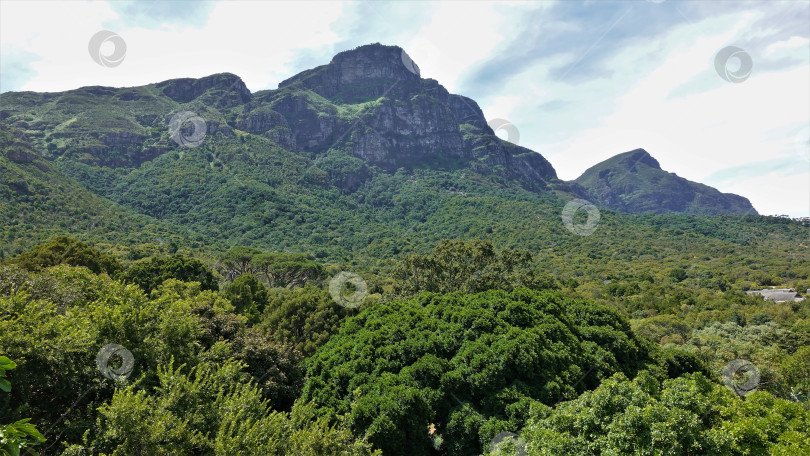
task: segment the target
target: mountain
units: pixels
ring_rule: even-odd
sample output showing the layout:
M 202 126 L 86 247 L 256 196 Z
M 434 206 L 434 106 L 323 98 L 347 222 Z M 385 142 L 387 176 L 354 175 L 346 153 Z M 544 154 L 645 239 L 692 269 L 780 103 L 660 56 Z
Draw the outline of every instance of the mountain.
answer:
M 374 44 L 339 53 L 329 63 L 298 74 L 280 83 L 278 88 L 251 93 L 239 77 L 226 72 L 197 79 L 183 78 L 130 88 L 86 87 L 59 93 L 12 92 L 0 94 L 0 124 L 25 136 L 26 146 L 51 177 L 19 174 L 18 181 L 70 182 L 77 187 L 70 198 L 44 186 L 39 197 L 62 208 L 24 231 L 17 230 L 13 214 L 26 212 L 15 186 L 2 229 L 14 227 L 15 245 L 6 254 L 16 253 L 57 230 L 64 234 L 87 233 L 74 220 L 96 212 L 87 203 L 117 211 L 108 221 L 112 231 L 98 236 L 103 243 L 129 246 L 132 258 L 163 250 L 166 238 L 182 233 L 188 247 L 204 245 L 208 251 L 220 251 L 236 245 L 314 253 L 317 258 L 341 261 L 359 257 L 385 258 L 428 249 L 444 238 L 487 237 L 504 246 L 542 249 L 579 239 L 561 224 L 560 213 L 567 199 L 578 195 L 605 207 L 626 211 L 713 213 L 725 212 L 724 206 L 696 197 L 681 208 L 668 200 L 672 193 L 669 175 L 646 161 L 630 166 L 636 187 L 647 189 L 634 195 L 633 204 L 616 205 L 622 198 L 601 190 L 585 176 L 569 184 L 558 179 L 552 165 L 540 154 L 497 138 L 474 100 L 447 92 L 436 80 L 421 78 L 418 67 L 400 47 Z M 113 230 L 115 223 L 131 220 L 134 226 L 153 226 L 165 232 L 157 243 Z M 631 237 L 639 228 L 635 219 L 603 214 L 603 225 Z M 739 233 L 719 228 L 710 235 L 734 241 Z M 727 205 L 727 213 L 746 212 L 737 206 Z M 669 186 L 663 193 L 654 191 L 661 182 Z M 701 186 L 701 195 L 712 195 L 710 188 Z M 620 156 L 605 163 L 624 163 Z
M 573 191 L 583 197 L 602 207 L 629 213 L 675 213 L 698 214 L 758 214 L 748 199 L 735 194 L 723 193 L 711 187 L 682 178 L 673 173 L 662 170 L 657 160 L 643 149 L 636 149 L 612 157 L 588 169 L 574 181 Z
M 16 254 L 29 247 L 32 242 L 43 241 L 53 236 L 68 232 L 84 239 L 104 240 L 108 242 L 114 240 L 125 244 L 150 242 L 157 238 L 166 243 L 194 239 L 187 231 L 136 213 L 94 194 L 58 170 L 53 163 L 43 158 L 22 131 L 0 125 L 0 259 Z

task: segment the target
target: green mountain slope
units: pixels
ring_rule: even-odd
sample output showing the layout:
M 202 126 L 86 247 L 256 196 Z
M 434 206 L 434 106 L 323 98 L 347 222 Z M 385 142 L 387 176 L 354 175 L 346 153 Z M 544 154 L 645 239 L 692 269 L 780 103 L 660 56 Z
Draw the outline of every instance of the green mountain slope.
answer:
M 118 244 L 132 246 L 157 243 L 187 242 L 196 238 L 184 230 L 133 212 L 94 194 L 55 168 L 54 164 L 40 156 L 21 131 L 0 126 L 0 258 L 16 255 L 36 243 L 60 234 L 69 233 L 81 238 L 100 242 L 108 247 Z M 118 250 L 119 255 L 126 252 Z

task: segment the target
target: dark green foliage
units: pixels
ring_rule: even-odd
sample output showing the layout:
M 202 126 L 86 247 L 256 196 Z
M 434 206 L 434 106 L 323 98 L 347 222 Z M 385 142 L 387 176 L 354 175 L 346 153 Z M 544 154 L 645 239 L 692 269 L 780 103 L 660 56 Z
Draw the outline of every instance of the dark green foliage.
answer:
M 311 355 L 333 335 L 337 332 L 343 320 L 349 315 L 356 314 L 357 310 L 347 309 L 337 305 L 327 291 L 313 286 L 307 286 L 290 290 L 280 290 L 272 293 L 258 327 L 265 331 L 273 340 L 279 343 L 292 344 L 305 356 Z
M 35 456 L 39 455 L 32 447 L 44 443 L 46 439 L 35 426 L 29 423 L 30 419 L 25 418 L 5 425 L 0 424 L 0 454 L 7 456 L 16 456 L 25 453 Z M 11 383 L 6 377 L 7 372 L 16 368 L 16 363 L 4 356 L 0 356 L 0 391 L 7 393 L 11 392 Z M 8 402 L 4 400 L 0 404 Z
M 147 292 L 157 289 L 165 280 L 174 279 L 190 282 L 195 281 L 200 283 L 203 290 L 217 291 L 220 287 L 211 269 L 198 259 L 177 254 L 169 257 L 155 257 L 134 263 L 123 273 L 122 280 L 128 283 L 134 283 Z
M 472 293 L 495 289 L 511 290 L 519 285 L 534 289 L 555 289 L 560 288 L 553 276 L 542 272 L 533 264 L 531 252 L 511 249 L 499 250 L 488 240 L 454 241 L 440 241 L 429 256 L 418 255 L 408 256 L 393 270 L 392 274 L 396 280 L 395 291 L 399 296 L 412 296 L 424 291 L 442 293 L 457 291 Z
M 260 314 L 263 312 L 268 301 L 268 290 L 256 277 L 251 274 L 243 274 L 226 287 L 222 295 L 229 299 L 234 307 L 236 312 L 247 317 L 249 322 L 254 323 L 258 320 Z
M 31 447 L 39 445 L 47 441 L 36 427 L 29 423 L 30 419 L 22 419 L 6 425 L 0 424 L 0 453 L 4 456 L 18 456 L 23 452 L 36 456 L 39 454 Z M 11 391 L 11 383 L 6 378 L 6 372 L 16 368 L 16 363 L 4 356 L 0 356 L 0 391 L 7 393 Z
M 284 253 L 280 252 L 264 253 L 259 249 L 241 246 L 232 248 L 220 256 L 220 266 L 227 279 L 232 281 L 244 274 L 249 274 L 263 278 L 270 287 L 282 287 L 291 288 L 297 286 L 301 286 L 310 281 L 317 281 L 325 277 L 326 273 L 324 266 L 314 260 L 310 255 L 301 253 Z
M 596 387 L 602 379 L 620 371 L 634 376 L 637 370 L 652 363 L 650 348 L 636 339 L 623 319 L 608 309 L 548 291 L 542 292 L 519 288 L 511 292 L 492 291 L 471 295 L 457 293 L 444 295 L 426 294 L 409 301 L 398 301 L 373 306 L 346 322 L 339 333 L 309 359 L 308 381 L 300 401 L 314 401 L 321 411 L 332 416 L 347 414 L 355 435 L 365 435 L 386 454 L 429 454 L 430 441 L 425 430 L 433 422 L 446 442 L 451 442 L 448 454 L 469 454 L 462 447 L 481 451 L 482 445 L 505 428 L 521 428 L 530 404 L 550 404 L 574 398 L 583 391 Z M 480 418 L 467 417 L 475 409 Z
M 30 271 L 39 271 L 45 268 L 61 264 L 68 264 L 74 266 L 83 266 L 98 274 L 105 273 L 113 276 L 122 270 L 121 264 L 114 257 L 107 255 L 79 240 L 65 236 L 58 236 L 47 243 L 36 246 L 30 251 L 6 261 L 6 263 L 18 265 Z
M 662 350 L 661 357 L 668 377 L 673 378 L 681 376 L 685 374 L 694 373 L 700 373 L 709 378 L 713 377 L 712 373 L 702 360 L 696 354 L 677 348 L 671 347 L 667 347 Z

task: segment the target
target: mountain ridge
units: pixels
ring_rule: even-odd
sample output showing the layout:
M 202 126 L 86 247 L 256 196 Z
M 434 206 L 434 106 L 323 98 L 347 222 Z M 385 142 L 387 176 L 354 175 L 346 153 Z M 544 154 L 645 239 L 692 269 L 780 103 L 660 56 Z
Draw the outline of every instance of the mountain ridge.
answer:
M 690 214 L 711 214 L 726 213 L 759 215 L 748 199 L 735 194 L 723 193 L 712 187 L 685 179 L 661 168 L 659 162 L 642 148 L 618 154 L 589 168 L 573 181 L 574 192 L 600 206 L 628 213 L 659 213 L 678 212 Z
M 561 181 L 552 166 L 541 154 L 496 137 L 475 100 L 450 93 L 435 80 L 420 78 L 417 67 L 400 47 L 377 45 L 364 46 L 335 56 L 332 62 L 289 78 L 276 89 L 250 92 L 237 74 L 221 73 L 200 78 L 177 78 L 137 87 L 115 88 L 92 86 L 56 93 L 14 92 L 0 94 L 0 124 L 25 134 L 27 144 L 41 162 L 54 168 L 54 180 L 72 179 L 94 195 L 148 218 L 143 223 L 167 223 L 194 232 L 195 242 L 216 238 L 233 245 L 275 246 L 311 251 L 320 257 L 340 258 L 358 247 L 380 252 L 403 252 L 443 238 L 494 235 L 523 240 L 538 222 L 525 219 L 525 212 L 543 214 L 544 222 L 559 224 L 559 210 L 570 198 L 581 197 L 607 209 L 617 208 L 582 181 Z M 652 157 L 636 166 L 664 173 Z M 382 59 L 384 67 L 369 73 L 374 59 Z

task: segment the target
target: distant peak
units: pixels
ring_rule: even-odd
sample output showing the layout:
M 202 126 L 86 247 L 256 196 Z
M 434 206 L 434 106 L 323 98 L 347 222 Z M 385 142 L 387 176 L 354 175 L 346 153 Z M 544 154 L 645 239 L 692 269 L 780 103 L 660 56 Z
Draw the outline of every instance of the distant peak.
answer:
M 642 163 L 650 167 L 661 170 L 660 163 L 643 148 L 639 148 L 631 151 L 616 155 L 614 158 L 626 163 L 630 167 L 634 166 L 635 164 Z

